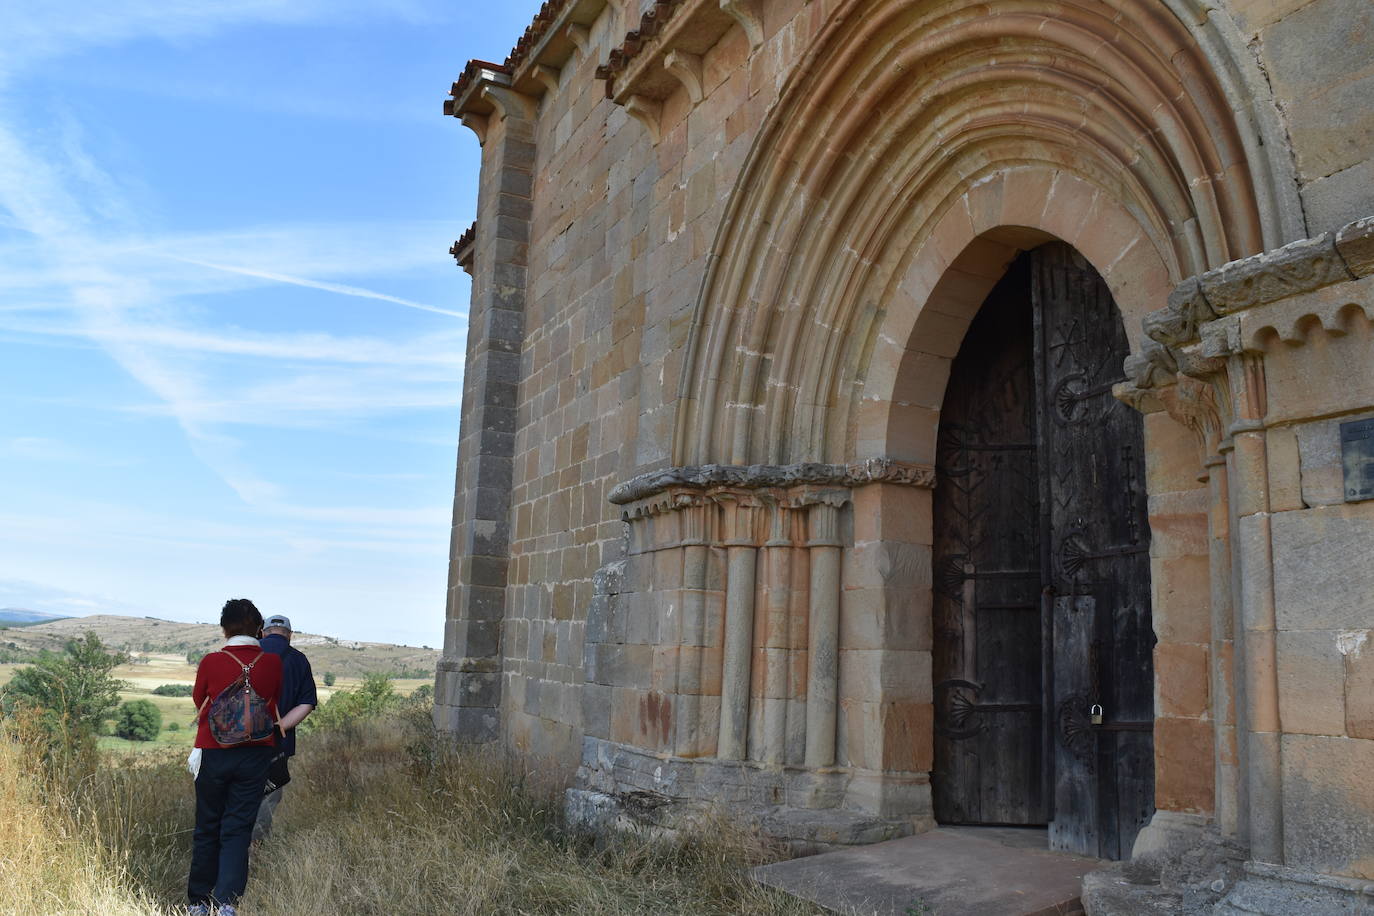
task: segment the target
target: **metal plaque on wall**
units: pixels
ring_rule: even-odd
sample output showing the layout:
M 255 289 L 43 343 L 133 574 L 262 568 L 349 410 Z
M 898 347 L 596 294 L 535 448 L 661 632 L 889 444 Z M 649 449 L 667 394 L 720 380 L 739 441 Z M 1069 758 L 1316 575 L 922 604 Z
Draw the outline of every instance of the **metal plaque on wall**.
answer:
M 1342 452 L 1344 468 L 1344 483 L 1345 501 L 1350 502 L 1374 499 L 1374 418 L 1344 423 L 1340 427 Z

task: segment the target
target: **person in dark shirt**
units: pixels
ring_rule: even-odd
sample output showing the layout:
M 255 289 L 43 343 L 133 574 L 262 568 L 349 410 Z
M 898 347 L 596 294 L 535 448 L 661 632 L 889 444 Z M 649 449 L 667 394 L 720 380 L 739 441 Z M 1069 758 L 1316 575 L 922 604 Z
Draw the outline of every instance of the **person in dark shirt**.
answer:
M 251 831 L 266 782 L 270 762 L 276 753 L 276 732 L 232 746 L 221 745 L 210 730 L 207 713 L 209 705 L 247 671 L 251 691 L 266 701 L 267 713 L 275 720 L 278 716 L 276 700 L 280 693 L 283 668 L 280 657 L 261 650 L 258 637 L 264 620 L 256 607 L 248 599 L 232 599 L 223 606 L 220 623 L 226 642 L 223 648 L 207 654 L 199 663 L 193 694 L 199 721 L 195 747 L 200 750 L 200 761 L 195 780 L 196 814 L 187 892 L 190 916 L 206 916 L 213 911 L 222 916 L 235 916 L 237 902 L 247 883 Z
M 280 720 L 280 735 L 277 745 L 278 758 L 273 765 L 273 774 L 285 773 L 287 760 L 295 754 L 296 742 L 295 729 L 318 704 L 316 689 L 311 666 L 305 654 L 290 645 L 293 632 L 289 618 L 283 615 L 271 615 L 265 622 L 261 644 L 262 649 L 281 657 L 283 671 L 281 689 L 278 699 L 278 709 L 284 711 Z M 274 813 L 282 798 L 286 786 L 280 784 L 275 790 L 264 796 L 253 831 L 253 841 L 261 841 L 270 835 Z

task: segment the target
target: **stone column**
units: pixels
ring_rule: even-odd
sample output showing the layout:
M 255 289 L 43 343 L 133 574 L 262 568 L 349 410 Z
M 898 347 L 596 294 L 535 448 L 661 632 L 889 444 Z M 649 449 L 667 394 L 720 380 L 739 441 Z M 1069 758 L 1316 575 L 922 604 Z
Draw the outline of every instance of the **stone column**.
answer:
M 755 526 L 759 503 L 756 497 L 745 493 L 725 493 L 718 495 L 724 509 L 725 543 L 728 553 L 720 725 L 717 754 L 720 759 L 743 760 L 746 754 L 750 694 L 757 556 L 758 552 Z
M 434 719 L 438 728 L 464 740 L 487 741 L 499 736 L 503 631 L 510 541 L 509 528 L 517 397 L 524 330 L 525 289 L 534 158 L 534 101 L 509 88 L 505 74 L 483 69 L 451 110 L 478 133 L 483 145 L 474 264 L 451 543 L 444 651 L 437 673 Z
M 812 504 L 809 511 L 810 589 L 807 697 L 806 765 L 810 767 L 832 766 L 835 762 L 841 571 L 840 507 L 844 502 L 840 499 L 829 499 Z
M 1248 833 L 1252 860 L 1275 864 L 1283 863 L 1281 736 L 1277 675 L 1276 628 L 1267 449 L 1265 427 L 1265 384 L 1262 357 L 1241 352 L 1228 358 L 1228 373 L 1235 419 L 1230 429 L 1233 447 L 1230 465 L 1230 495 L 1239 578 L 1238 586 L 1240 618 L 1237 629 L 1244 644 L 1244 691 L 1246 740 L 1246 794 Z
M 695 757 L 710 753 L 708 723 L 703 720 L 703 694 L 705 690 L 707 650 L 709 646 L 706 593 L 709 553 L 708 510 L 715 509 L 708 501 L 698 499 L 682 510 L 683 575 L 679 641 L 678 699 L 678 731 L 674 754 Z
M 789 697 L 789 673 L 791 649 L 790 617 L 792 610 L 792 510 L 780 500 L 772 500 L 768 510 L 770 532 L 761 554 L 763 575 L 761 613 L 756 615 L 756 660 L 753 723 L 758 723 L 759 733 L 754 736 L 752 723 L 750 757 L 771 764 L 781 764 L 786 760 L 787 708 Z

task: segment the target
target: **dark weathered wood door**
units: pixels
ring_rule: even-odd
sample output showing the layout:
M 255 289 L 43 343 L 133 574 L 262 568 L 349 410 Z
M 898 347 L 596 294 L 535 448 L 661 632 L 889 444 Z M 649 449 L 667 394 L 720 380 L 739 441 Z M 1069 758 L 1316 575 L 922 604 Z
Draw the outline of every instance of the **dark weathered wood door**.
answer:
M 935 511 L 935 660 L 936 745 L 933 784 L 936 819 L 944 823 L 1049 824 L 1052 847 L 1110 859 L 1128 855 L 1135 835 L 1153 810 L 1152 685 L 1148 547 L 1141 418 L 1110 395 L 1128 348 L 1120 318 L 1102 278 L 1072 249 L 1053 243 L 1019 257 L 980 311 L 953 366 L 941 419 Z M 1091 718 L 1100 705 L 1101 724 Z
M 1045 772 L 1043 768 L 1043 689 L 1040 520 L 1033 354 L 1028 263 L 1017 262 L 991 294 L 973 322 L 952 371 L 941 415 L 935 497 L 934 587 L 936 740 L 933 786 L 936 819 L 943 823 L 1032 825 L 1046 823 Z

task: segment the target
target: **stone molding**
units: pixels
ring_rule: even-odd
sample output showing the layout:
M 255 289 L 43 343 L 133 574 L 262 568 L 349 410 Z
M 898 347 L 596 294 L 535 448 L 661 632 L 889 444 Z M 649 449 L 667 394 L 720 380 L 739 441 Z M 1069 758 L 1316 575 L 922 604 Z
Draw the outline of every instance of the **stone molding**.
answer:
M 1217 349 L 1220 334 L 1209 334 L 1209 323 L 1234 314 L 1374 274 L 1374 216 L 1349 223 L 1340 230 L 1229 263 L 1184 281 L 1173 290 L 1167 306 L 1143 318 L 1142 326 L 1148 339 L 1126 362 L 1126 373 L 1136 389 L 1160 388 L 1170 384 L 1177 374 L 1200 375 L 1216 371 L 1212 359 L 1228 348 Z M 1202 340 L 1201 354 L 1186 348 Z
M 642 14 L 637 28 L 628 32 L 621 44 L 610 50 L 605 62 L 596 69 L 596 77 L 606 83 L 605 97 L 622 106 L 645 125 L 655 142 L 659 139 L 660 103 L 680 87 L 684 87 L 693 106 L 704 99 L 702 58 L 733 26 L 742 29 L 752 49 L 758 49 L 764 38 L 761 0 L 658 0 Z
M 470 109 L 475 101 L 480 109 L 480 83 L 493 78 L 488 74 L 498 74 L 504 78 L 503 83 L 528 96 L 536 96 L 555 89 L 557 72 L 575 53 L 586 53 L 588 28 L 608 3 L 604 0 L 549 0 L 544 3 L 505 60 L 500 64 L 479 60 L 471 60 L 450 90 L 451 98 L 444 102 L 444 115 L 462 117 L 472 113 Z
M 475 241 L 477 225 L 475 220 L 464 233 L 454 243 L 449 250 L 450 255 L 453 256 L 458 266 L 470 275 L 473 273 L 474 265 Z
M 614 487 L 607 498 L 614 504 L 624 505 L 661 494 L 671 489 L 704 491 L 719 488 L 751 490 L 808 486 L 856 488 L 874 483 L 885 483 L 929 489 L 935 486 L 935 470 L 932 466 L 910 463 L 887 458 L 874 458 L 861 462 L 846 464 L 804 463 L 785 465 L 733 465 L 709 464 L 698 466 L 676 467 L 641 474 Z

